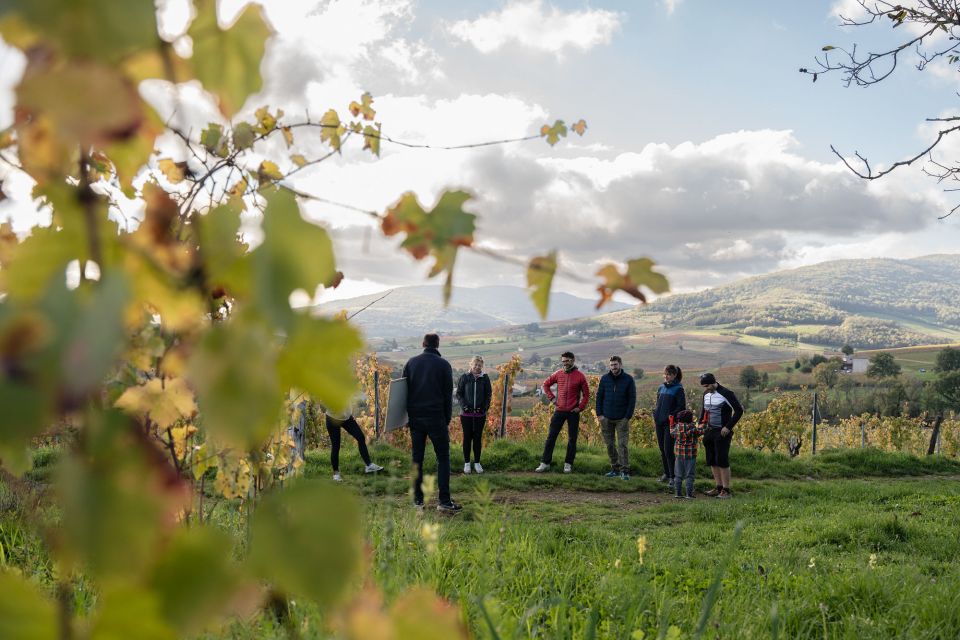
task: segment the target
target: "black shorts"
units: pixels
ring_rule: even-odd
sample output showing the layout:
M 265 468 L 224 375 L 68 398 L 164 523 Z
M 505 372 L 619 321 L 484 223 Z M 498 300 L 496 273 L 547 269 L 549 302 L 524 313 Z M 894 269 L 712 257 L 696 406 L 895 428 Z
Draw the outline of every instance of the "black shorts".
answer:
M 707 465 L 712 467 L 729 468 L 729 454 L 732 438 L 732 433 L 725 437 L 721 436 L 721 429 L 715 429 L 711 428 L 703 437 L 703 444 Z

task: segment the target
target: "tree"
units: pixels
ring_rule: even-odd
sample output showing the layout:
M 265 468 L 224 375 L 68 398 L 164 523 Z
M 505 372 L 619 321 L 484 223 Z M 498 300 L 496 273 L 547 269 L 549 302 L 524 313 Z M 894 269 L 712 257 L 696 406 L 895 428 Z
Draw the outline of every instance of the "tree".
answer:
M 841 24 L 852 28 L 884 23 L 895 29 L 907 25 L 896 33 L 903 34 L 895 44 L 876 51 L 828 45 L 821 47 L 822 54 L 816 58 L 816 69 L 801 68 L 799 72 L 811 75 L 814 83 L 821 74 L 839 73 L 845 86 L 867 87 L 886 80 L 896 70 L 902 57 L 915 55 L 914 67 L 921 71 L 938 61 L 956 71 L 960 64 L 960 9 L 956 0 L 925 0 L 909 3 L 892 2 L 885 0 L 857 0 L 857 15 L 841 16 Z M 939 123 L 940 129 L 924 147 L 913 155 L 877 169 L 860 153 L 855 152 L 855 163 L 831 145 L 832 152 L 858 177 L 868 180 L 878 179 L 902 167 L 925 161 L 924 173 L 939 182 L 960 180 L 960 165 L 950 155 L 946 159 L 934 157 L 934 152 L 941 143 L 960 131 L 960 114 L 927 118 L 928 122 Z M 948 216 L 960 208 L 959 204 L 950 209 Z
M 541 362 L 542 360 L 541 356 L 536 352 L 535 352 L 528 358 L 528 363 L 532 365 L 535 365 Z
M 855 351 L 853 347 L 849 344 L 845 344 L 841 349 L 841 353 L 848 357 L 853 355 Z
M 960 349 L 952 348 L 945 348 L 937 355 L 936 364 L 937 377 L 933 384 L 934 390 L 943 400 L 947 408 L 955 410 L 960 409 Z
M 551 357 L 543 357 L 541 361 L 542 367 L 543 369 L 548 370 L 551 368 L 553 362 Z
M 764 371 L 761 376 L 760 387 L 761 390 L 769 388 L 769 379 L 770 377 L 768 372 Z
M 741 369 L 739 376 L 739 383 L 748 390 L 759 385 L 761 381 L 760 373 L 751 364 Z
M 809 359 L 809 364 L 811 367 L 815 367 L 822 363 L 826 362 L 827 358 L 821 354 L 815 354 Z
M 799 358 L 796 358 L 793 367 L 795 369 L 800 369 L 801 367 L 801 362 Z
M 644 378 L 645 372 L 643 368 L 637 367 L 633 369 L 633 376 L 636 380 L 640 380 Z
M 814 379 L 818 385 L 830 388 L 834 386 L 837 382 L 839 375 L 836 369 L 836 365 L 831 362 L 822 362 L 815 367 L 813 371 Z
M 869 364 L 866 373 L 868 377 L 876 379 L 892 378 L 900 375 L 901 371 L 901 367 L 896 362 L 892 354 L 885 352 L 875 354 L 870 357 Z

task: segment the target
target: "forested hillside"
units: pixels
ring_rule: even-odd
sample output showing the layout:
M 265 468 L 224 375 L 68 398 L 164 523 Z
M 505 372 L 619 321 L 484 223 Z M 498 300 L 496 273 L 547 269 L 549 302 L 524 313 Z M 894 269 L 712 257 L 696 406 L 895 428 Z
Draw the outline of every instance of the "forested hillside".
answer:
M 858 348 L 876 348 L 914 345 L 955 340 L 960 332 L 960 255 L 933 255 L 909 260 L 876 259 L 835 261 L 754 277 L 703 292 L 671 296 L 657 301 L 642 309 L 615 314 L 621 318 L 644 320 L 656 315 L 664 328 L 713 328 L 735 331 L 742 334 L 788 341 L 798 340 L 831 346 L 849 344 Z

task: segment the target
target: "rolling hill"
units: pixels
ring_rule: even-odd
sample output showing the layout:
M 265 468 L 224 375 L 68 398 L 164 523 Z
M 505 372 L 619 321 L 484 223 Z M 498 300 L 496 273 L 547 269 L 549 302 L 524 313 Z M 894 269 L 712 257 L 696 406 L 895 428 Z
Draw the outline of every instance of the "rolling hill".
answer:
M 356 316 L 355 323 L 362 327 L 368 338 L 395 338 L 420 336 L 427 331 L 437 331 L 441 333 L 469 333 L 513 325 L 522 325 L 541 321 L 525 289 L 511 286 L 492 286 L 475 288 L 455 287 L 448 308 L 443 306 L 441 286 L 425 286 L 394 288 L 387 297 L 375 303 L 382 293 L 330 302 L 319 306 L 318 311 L 325 313 L 335 313 L 344 309 L 349 315 L 359 311 L 369 304 L 374 303 Z M 555 291 L 551 298 L 548 320 L 553 322 L 595 315 L 595 301 Z M 630 305 L 615 303 L 607 306 L 612 311 L 629 309 Z
M 838 347 L 847 344 L 862 349 L 895 347 L 960 341 L 960 254 L 926 256 L 907 260 L 881 259 L 839 260 L 753 277 L 702 292 L 669 296 L 646 306 L 607 315 L 601 319 L 606 324 L 622 328 L 658 326 L 665 330 L 714 331 L 761 339 L 780 346 L 801 343 Z

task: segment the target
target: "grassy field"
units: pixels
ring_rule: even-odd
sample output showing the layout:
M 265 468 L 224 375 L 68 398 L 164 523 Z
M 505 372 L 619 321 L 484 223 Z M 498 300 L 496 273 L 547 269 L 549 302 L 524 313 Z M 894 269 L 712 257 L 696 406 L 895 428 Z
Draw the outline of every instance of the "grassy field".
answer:
M 453 494 L 466 505 L 463 513 L 453 518 L 413 510 L 407 493 L 406 454 L 381 445 L 373 453 L 389 470 L 379 478 L 362 477 L 357 459 L 343 465 L 350 488 L 365 497 L 377 578 L 391 598 L 415 584 L 426 583 L 458 604 L 472 631 L 479 638 L 620 638 L 693 637 L 711 584 L 722 568 L 717 601 L 703 620 L 704 638 L 954 638 L 960 635 L 960 569 L 955 562 L 960 546 L 956 532 L 960 522 L 960 463 L 942 458 L 922 459 L 873 451 L 832 452 L 813 458 L 795 459 L 746 451 L 733 452 L 735 499 L 675 501 L 653 479 L 659 463 L 654 451 L 634 451 L 635 478 L 627 481 L 604 479 L 605 455 L 589 447 L 578 455 L 575 474 L 533 474 L 540 446 L 497 441 L 485 453 L 483 477 L 454 475 Z M 310 455 L 307 474 L 322 476 L 329 472 L 322 453 Z M 700 467 L 698 489 L 708 488 L 706 468 Z M 424 535 L 424 523 L 437 525 L 434 534 Z M 733 544 L 737 525 L 742 522 L 742 537 Z
M 937 456 L 921 458 L 866 449 L 795 458 L 743 450 L 732 452 L 734 499 L 725 502 L 705 497 L 678 502 L 653 480 L 660 470 L 658 451 L 632 450 L 633 479 L 605 479 L 606 455 L 596 447 L 581 447 L 573 474 L 530 472 L 538 460 L 540 443 L 495 441 L 484 452 L 484 476 L 453 474 L 452 491 L 465 510 L 453 518 L 411 506 L 408 453 L 378 442 L 372 446 L 373 458 L 387 468 L 375 476 L 365 475 L 354 447 L 342 450 L 343 491 L 355 494 L 364 506 L 369 572 L 389 602 L 423 584 L 449 599 L 474 638 L 694 638 L 764 638 L 957 638 L 960 634 L 960 536 L 960 461 Z M 295 627 L 302 639 L 340 637 L 330 632 L 338 623 L 307 602 L 296 601 L 289 610 L 295 626 L 282 627 L 269 613 L 235 621 L 216 633 L 200 634 L 204 639 L 282 639 Z M 27 535 L 6 505 L 0 515 L 0 561 L 45 584 L 56 573 L 39 539 Z M 245 526 L 234 504 L 226 503 L 213 520 L 237 536 L 238 553 L 242 553 Z M 44 449 L 37 452 L 30 481 L 44 483 L 57 459 L 56 450 Z M 330 478 L 327 451 L 309 451 L 304 472 L 310 478 Z M 82 582 L 76 607 L 95 607 L 97 593 Z M 429 612 L 410 637 L 429 638 Z M 700 457 L 698 492 L 711 486 Z M 434 457 L 428 451 L 426 472 L 435 473 Z M 362 599 L 359 581 L 347 597 Z M 0 482 L 0 505 L 9 501 Z M 460 456 L 456 449 L 451 456 L 457 471 Z

